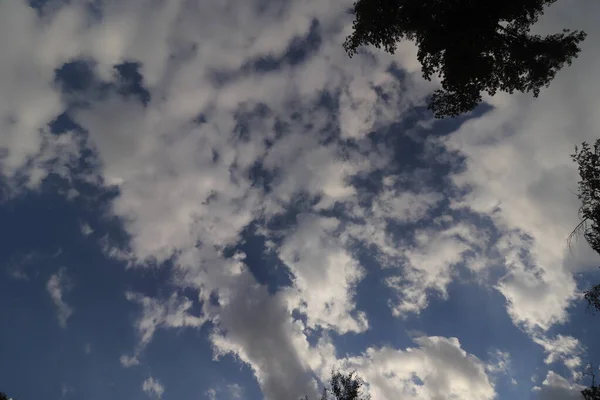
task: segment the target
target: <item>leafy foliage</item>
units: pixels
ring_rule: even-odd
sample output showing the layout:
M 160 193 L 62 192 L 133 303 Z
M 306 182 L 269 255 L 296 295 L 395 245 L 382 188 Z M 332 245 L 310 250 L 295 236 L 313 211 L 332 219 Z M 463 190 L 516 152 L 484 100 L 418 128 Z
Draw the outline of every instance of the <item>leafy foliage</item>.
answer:
M 578 235 L 582 234 L 593 250 L 600 254 L 600 139 L 598 139 L 592 148 L 588 143 L 584 142 L 580 149 L 576 148 L 572 158 L 578 165 L 578 169 L 580 177 L 578 184 L 578 192 L 577 196 L 581 203 L 579 211 L 579 216 L 581 221 L 569 236 L 569 242 Z M 600 283 L 587 290 L 584 295 L 588 305 L 598 311 L 600 311 Z
M 591 376 L 591 386 L 581 391 L 582 397 L 583 395 L 584 400 L 600 400 L 600 388 L 596 384 L 596 378 L 593 365 L 588 365 L 588 370 L 585 374 Z
M 344 374 L 338 371 L 332 371 L 331 377 L 328 383 L 328 387 L 325 388 L 320 400 L 370 400 L 370 396 L 362 394 L 364 383 L 360 377 L 359 378 L 355 372 Z M 304 400 L 308 400 L 307 396 Z
M 586 37 L 585 32 L 565 30 L 560 33 L 544 36 L 531 34 L 530 29 L 546 8 L 557 0 L 493 0 L 489 1 L 473 0 L 357 0 L 354 4 L 355 19 L 352 32 L 344 43 L 344 47 L 350 56 L 355 55 L 361 45 L 372 45 L 391 53 L 396 50 L 397 43 L 403 40 L 415 41 L 418 48 L 418 59 L 422 66 L 423 77 L 429 81 L 435 75 L 440 76 L 442 89 L 435 91 L 428 106 L 438 118 L 458 115 L 473 109 L 482 101 L 482 93 L 493 95 L 498 91 L 509 92 L 532 92 L 536 98 L 542 87 L 547 87 L 561 68 L 576 58 L 580 50 L 579 45 Z
M 600 387 L 596 386 L 597 385 L 592 385 L 591 387 L 584 389 L 581 393 L 584 399 L 585 400 L 600 400 Z

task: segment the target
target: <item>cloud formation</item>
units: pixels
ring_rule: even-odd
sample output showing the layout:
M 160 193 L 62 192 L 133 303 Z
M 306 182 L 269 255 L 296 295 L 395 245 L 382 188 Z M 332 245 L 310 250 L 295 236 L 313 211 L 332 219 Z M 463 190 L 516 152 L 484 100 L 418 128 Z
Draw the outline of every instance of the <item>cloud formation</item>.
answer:
M 139 304 L 142 308 L 141 314 L 134 324 L 139 338 L 137 346 L 133 355 L 123 355 L 120 359 L 122 365 L 127 367 L 139 364 L 138 357 L 140 353 L 151 341 L 156 329 L 163 327 L 168 328 L 201 327 L 205 320 L 203 317 L 190 314 L 189 310 L 192 306 L 192 301 L 185 297 L 174 293 L 166 300 L 157 299 L 144 296 L 138 293 L 127 292 L 125 297 L 129 300 Z
M 73 311 L 72 307 L 66 303 L 64 296 L 70 287 L 70 281 L 63 267 L 58 272 L 52 275 L 47 282 L 46 289 L 56 309 L 58 323 L 62 328 L 66 328 L 67 322 Z
M 368 349 L 362 356 L 348 358 L 344 364 L 347 369 L 356 369 L 365 379 L 369 386 L 369 392 L 377 399 L 391 400 L 400 397 L 410 399 L 441 399 L 468 398 L 476 400 L 493 399 L 495 395 L 494 386 L 486 374 L 486 365 L 476 357 L 464 351 L 457 338 L 431 337 L 419 337 L 414 340 L 418 347 L 408 348 L 404 351 L 390 348 Z
M 581 357 L 585 350 L 579 341 L 579 340 L 571 336 L 564 336 L 559 334 L 555 338 L 541 337 L 534 338 L 534 341 L 543 347 L 545 354 L 547 355 L 544 361 L 547 364 L 561 362 L 576 376 L 582 372 L 578 370 L 582 367 Z
M 161 399 L 163 394 L 165 390 L 163 385 L 159 381 L 152 377 L 150 377 L 143 381 L 142 386 L 142 390 L 150 397 L 156 399 Z
M 533 392 L 537 394 L 539 400 L 581 400 L 581 390 L 585 389 L 582 385 L 570 383 L 567 379 L 550 370 L 542 383 L 541 387 L 537 386 L 533 388 Z

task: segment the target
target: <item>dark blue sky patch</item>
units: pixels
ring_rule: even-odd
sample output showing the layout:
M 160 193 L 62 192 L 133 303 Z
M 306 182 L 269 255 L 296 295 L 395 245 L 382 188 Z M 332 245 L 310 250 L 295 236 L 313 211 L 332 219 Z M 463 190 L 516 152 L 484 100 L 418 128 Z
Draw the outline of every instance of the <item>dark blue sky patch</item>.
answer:
M 531 339 L 526 333 L 513 325 L 505 306 L 505 299 L 498 291 L 474 285 L 466 285 L 454 280 L 447 288 L 449 297 L 445 300 L 437 296 L 430 296 L 429 306 L 417 316 L 410 316 L 407 321 L 413 329 L 431 336 L 436 335 L 448 337 L 458 337 L 463 349 L 483 360 L 487 360 L 490 351 L 499 350 L 510 353 L 513 361 L 511 372 L 517 380 L 528 380 L 543 363 L 543 356 L 541 347 L 532 346 Z
M 140 72 L 141 66 L 140 62 L 124 62 L 114 67 L 118 75 L 117 86 L 117 91 L 122 95 L 126 97 L 132 96 L 137 98 L 142 104 L 147 105 L 151 99 L 150 92 L 145 88 L 143 76 Z
M 418 180 L 404 180 L 403 189 L 421 192 L 425 187 L 443 188 L 444 178 L 448 173 L 447 167 L 438 161 L 422 157 L 426 147 L 427 134 L 420 135 L 409 135 L 405 133 L 415 128 L 417 119 L 408 118 L 402 122 L 392 124 L 388 127 L 372 133 L 368 136 L 373 145 L 365 150 L 371 152 L 379 148 L 387 149 L 391 154 L 392 162 L 382 169 L 376 170 L 367 174 L 354 177 L 352 181 L 353 185 L 366 194 L 376 196 L 382 188 L 382 178 L 388 175 L 395 175 L 410 174 L 421 171 L 427 171 L 427 176 L 420 176 Z
M 208 337 L 211 328 L 209 323 L 202 328 L 160 329 L 155 333 L 153 340 L 144 352 L 143 363 L 140 368 L 146 376 L 154 376 L 165 386 L 165 397 L 176 399 L 194 398 L 201 399 L 205 398 L 205 393 L 214 386 L 233 381 L 250 387 L 255 384 L 252 373 L 246 368 L 242 368 L 230 357 L 225 357 L 220 361 L 213 361 L 213 350 Z
M 249 178 L 252 182 L 252 186 L 261 188 L 266 194 L 270 193 L 272 189 L 272 183 L 275 178 L 275 173 L 264 168 L 262 161 L 259 160 L 255 162 L 249 170 Z
M 55 82 L 61 89 L 63 93 L 70 93 L 85 92 L 91 89 L 97 81 L 93 70 L 95 63 L 91 60 L 79 59 L 64 64 L 55 71 Z
M 290 273 L 286 266 L 280 261 L 277 255 L 267 250 L 265 245 L 267 240 L 264 236 L 255 234 L 256 225 L 250 225 L 244 229 L 241 235 L 241 239 L 234 251 L 243 251 L 246 255 L 245 263 L 257 281 L 261 284 L 267 286 L 269 293 L 272 294 L 283 287 L 291 286 L 291 278 Z
M 42 191 L 25 195 L 14 202 L 4 204 L 0 209 L 0 217 L 4 222 L 0 228 L 4 245 L 0 254 L 0 263 L 5 266 L 7 261 L 35 252 L 39 255 L 25 270 L 27 280 L 15 280 L 8 277 L 5 270 L 1 271 L 3 277 L 0 281 L 0 300 L 5 306 L 0 309 L 0 319 L 12 321 L 0 334 L 0 352 L 8 362 L 0 363 L 0 375 L 10 383 L 2 388 L 18 398 L 34 398 L 40 389 L 55 398 L 60 398 L 61 384 L 66 383 L 76 390 L 90 390 L 95 396 L 82 396 L 88 398 L 113 391 L 132 394 L 125 379 L 126 372 L 120 372 L 118 361 L 121 352 L 131 349 L 136 341 L 127 310 L 134 311 L 134 305 L 125 299 L 124 294 L 129 282 L 138 282 L 133 271 L 123 269 L 119 263 L 105 258 L 95 241 L 83 235 L 80 229 L 81 210 L 56 193 Z M 46 289 L 49 277 L 62 269 L 70 284 L 63 294 L 63 299 L 73 310 L 65 329 L 60 327 L 56 318 L 56 309 Z M 90 346 L 95 361 L 90 362 L 84 348 Z M 24 376 L 36 377 L 36 385 L 32 385 Z
M 77 240 L 79 228 L 77 211 L 68 205 L 64 197 L 56 193 L 48 192 L 30 193 L 3 204 L 0 208 L 0 218 L 3 222 L 0 226 L 0 234 L 3 238 L 3 249 L 0 253 L 0 260 L 6 260 L 16 252 L 25 253 L 32 251 L 37 251 L 45 254 L 52 253 L 69 244 L 70 240 Z
M 114 91 L 125 98 L 133 97 L 143 105 L 147 105 L 151 98 L 149 90 L 145 87 L 143 76 L 140 72 L 141 63 L 133 61 L 127 61 L 114 66 L 115 82 L 103 82 L 95 73 L 95 61 L 90 59 L 78 59 L 64 64 L 55 70 L 55 83 L 60 89 L 69 108 L 85 107 L 89 106 L 89 101 L 102 99 Z
M 368 318 L 369 330 L 359 334 L 349 333 L 343 335 L 331 334 L 333 342 L 338 352 L 338 357 L 357 355 L 365 351 L 367 347 L 378 347 L 389 346 L 395 348 L 404 348 L 411 345 L 412 341 L 407 332 L 407 325 L 403 319 L 392 316 L 389 300 L 395 297 L 395 293 L 385 283 L 385 279 L 397 273 L 398 270 L 382 268 L 371 250 L 357 248 L 354 253 L 360 263 L 367 271 L 366 276 L 357 284 L 355 300 L 357 310 L 365 312 Z
M 52 121 L 50 122 L 49 126 L 51 133 L 56 134 L 61 134 L 74 131 L 75 132 L 82 132 L 82 128 L 72 119 L 68 112 L 65 111 L 58 116 Z

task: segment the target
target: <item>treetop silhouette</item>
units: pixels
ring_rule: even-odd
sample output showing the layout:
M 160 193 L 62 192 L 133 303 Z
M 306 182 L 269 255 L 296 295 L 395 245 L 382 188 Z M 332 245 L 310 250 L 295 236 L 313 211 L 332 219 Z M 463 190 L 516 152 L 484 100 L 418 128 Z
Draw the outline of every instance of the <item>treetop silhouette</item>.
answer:
M 398 42 L 405 40 L 414 41 L 418 48 L 418 59 L 422 66 L 423 77 L 429 81 L 435 75 L 440 76 L 442 89 L 435 90 L 430 100 L 429 107 L 438 118 L 455 116 L 473 110 L 482 100 L 482 93 L 493 95 L 498 91 L 508 92 L 532 92 L 536 98 L 542 88 L 548 86 L 558 72 L 565 64 L 570 65 L 580 51 L 579 44 L 587 37 L 584 32 L 565 29 L 561 32 L 544 36 L 533 34 L 529 31 L 547 7 L 557 0 L 497 0 L 493 1 L 469 0 L 358 0 L 354 5 L 354 16 L 353 30 L 344 43 L 344 47 L 350 56 L 356 54 L 362 45 L 372 45 L 391 53 L 395 52 Z

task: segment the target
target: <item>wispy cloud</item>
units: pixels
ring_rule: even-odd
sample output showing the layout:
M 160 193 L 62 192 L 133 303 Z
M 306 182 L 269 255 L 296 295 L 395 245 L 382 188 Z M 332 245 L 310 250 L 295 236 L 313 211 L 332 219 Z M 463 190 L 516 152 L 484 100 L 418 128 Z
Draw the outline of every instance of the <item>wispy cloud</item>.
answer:
M 157 399 L 161 399 L 165 389 L 164 387 L 159 381 L 152 377 L 150 377 L 143 381 L 142 389 L 149 397 Z
M 71 285 L 70 280 L 66 274 L 66 268 L 61 268 L 58 272 L 52 275 L 47 282 L 46 287 L 52 301 L 56 307 L 57 317 L 59 323 L 61 327 L 66 328 L 67 321 L 73 312 L 72 307 L 67 304 L 64 298 L 65 293 L 69 290 Z
M 136 320 L 135 325 L 139 338 L 139 340 L 133 355 L 122 355 L 119 360 L 124 367 L 131 367 L 139 364 L 138 355 L 151 341 L 156 329 L 163 327 L 168 328 L 199 327 L 204 323 L 205 318 L 193 315 L 189 312 L 193 304 L 187 297 L 174 293 L 167 299 L 158 299 L 144 296 L 138 293 L 127 292 L 125 297 L 129 300 L 139 304 L 143 308 L 140 317 Z

